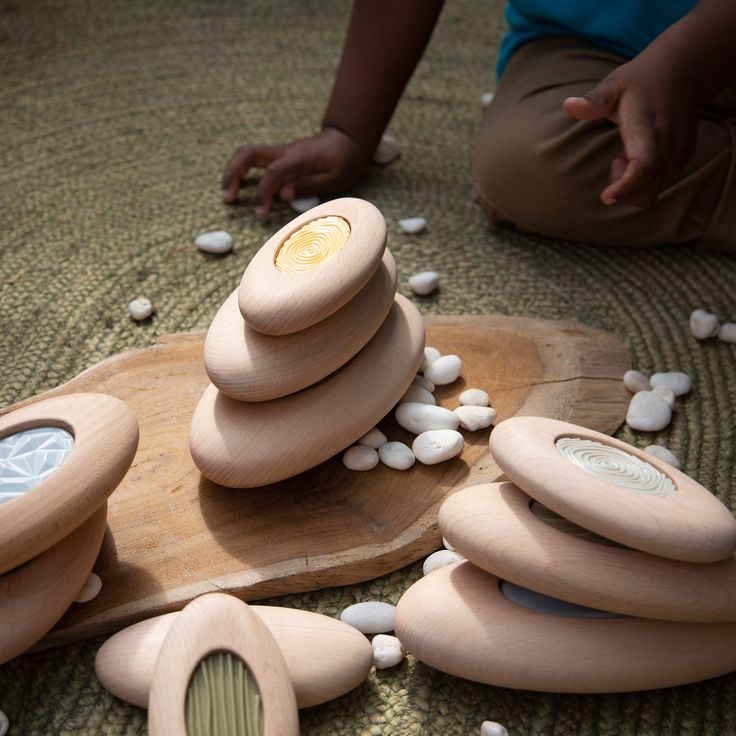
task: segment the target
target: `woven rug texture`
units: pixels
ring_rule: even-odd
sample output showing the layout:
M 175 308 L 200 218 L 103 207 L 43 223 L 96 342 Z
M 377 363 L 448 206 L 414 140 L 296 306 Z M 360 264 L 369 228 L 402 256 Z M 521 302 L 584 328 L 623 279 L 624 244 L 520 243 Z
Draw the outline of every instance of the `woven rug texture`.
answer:
M 0 320 L 1 324 L 0 399 L 5 405 L 55 386 L 102 359 L 130 348 L 152 345 L 159 334 L 205 328 L 259 246 L 294 214 L 282 203 L 264 220 L 255 219 L 252 187 L 237 207 L 224 206 L 218 192 L 223 163 L 238 144 L 286 141 L 317 129 L 338 61 L 350 4 L 339 0 L 178 0 L 33 0 L 0 0 Z M 353 194 L 370 199 L 384 212 L 403 294 L 410 274 L 432 268 L 443 275 L 438 294 L 414 300 L 423 313 L 489 313 L 571 319 L 611 331 L 628 343 L 634 365 L 643 371 L 684 370 L 694 378 L 692 395 L 678 401 L 672 425 L 654 436 L 622 430 L 618 436 L 641 447 L 659 441 L 681 457 L 685 470 L 734 507 L 736 453 L 736 345 L 693 340 L 686 323 L 691 310 L 702 306 L 736 322 L 736 258 L 684 247 L 618 251 L 492 229 L 471 197 L 470 156 L 481 113 L 479 95 L 494 85 L 493 65 L 503 25 L 500 4 L 470 0 L 449 0 L 429 48 L 389 128 L 402 144 L 401 158 L 388 168 L 374 168 Z M 439 673 L 410 658 L 396 668 L 372 674 L 364 685 L 336 701 L 301 712 L 304 736 L 476 735 L 484 718 L 503 722 L 513 736 L 632 736 L 736 734 L 736 675 L 662 691 L 594 697 L 531 693 L 479 685 Z M 12 736 L 56 734 L 127 736 L 146 733 L 146 712 L 116 700 L 98 685 L 92 668 L 99 639 L 22 657 L 0 667 L 0 707 L 9 716 Z M 394 603 L 422 571 L 419 563 L 378 580 L 269 601 L 335 615 L 352 602 L 377 598 Z M 197 233 L 226 228 L 235 238 L 234 254 L 222 257 L 204 255 L 191 244 Z M 139 325 L 128 318 L 126 304 L 137 295 L 149 297 L 157 309 L 153 319 Z M 430 226 L 418 236 L 402 235 L 397 220 L 408 215 L 426 216 Z

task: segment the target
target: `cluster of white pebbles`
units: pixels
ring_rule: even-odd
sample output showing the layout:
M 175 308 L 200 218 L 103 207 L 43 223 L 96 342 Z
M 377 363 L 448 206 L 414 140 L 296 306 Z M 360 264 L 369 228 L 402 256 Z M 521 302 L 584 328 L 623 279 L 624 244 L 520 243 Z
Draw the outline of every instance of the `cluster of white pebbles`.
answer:
M 731 322 L 721 323 L 719 316 L 701 308 L 692 311 L 689 320 L 689 325 L 691 333 L 695 338 L 702 341 L 712 338 L 717 338 L 722 341 L 730 343 L 736 343 L 736 322 Z

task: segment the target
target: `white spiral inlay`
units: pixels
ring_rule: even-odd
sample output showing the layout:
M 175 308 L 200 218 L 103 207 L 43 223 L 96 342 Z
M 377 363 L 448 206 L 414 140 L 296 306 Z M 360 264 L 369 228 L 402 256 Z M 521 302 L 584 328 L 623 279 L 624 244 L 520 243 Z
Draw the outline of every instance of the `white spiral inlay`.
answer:
M 569 461 L 593 477 L 624 489 L 655 496 L 672 496 L 676 491 L 675 485 L 667 476 L 652 465 L 622 450 L 590 440 L 571 437 L 564 437 L 557 440 L 555 445 L 559 453 Z

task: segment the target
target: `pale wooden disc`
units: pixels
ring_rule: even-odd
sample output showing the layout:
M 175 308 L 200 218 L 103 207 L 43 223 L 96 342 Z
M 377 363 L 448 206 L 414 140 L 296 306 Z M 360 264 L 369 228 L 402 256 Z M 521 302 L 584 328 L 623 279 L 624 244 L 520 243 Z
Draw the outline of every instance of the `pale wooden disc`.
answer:
M 272 606 L 251 605 L 251 609 L 266 624 L 281 650 L 294 688 L 298 708 L 306 708 L 337 698 L 356 687 L 367 678 L 373 663 L 372 648 L 367 638 L 355 628 L 333 618 L 308 611 Z M 164 639 L 180 612 L 174 612 L 143 621 L 124 629 L 107 640 L 98 651 L 95 662 L 96 674 L 103 686 L 116 697 L 143 708 L 148 707 L 148 697 L 156 661 Z
M 736 621 L 736 558 L 708 564 L 677 561 L 626 548 L 605 545 L 561 531 L 542 520 L 530 510 L 532 500 L 511 482 L 486 484 L 461 490 L 447 499 L 439 511 L 439 524 L 443 535 L 459 553 L 481 568 L 499 577 L 547 595 L 591 607 L 639 617 L 676 621 L 713 622 Z
M 12 569 L 41 553 L 68 535 L 98 509 L 128 471 L 138 445 L 138 424 L 135 415 L 125 403 L 112 396 L 89 393 L 57 397 L 21 408 L 0 418 L 0 438 L 33 428 L 44 427 L 61 427 L 73 435 L 74 443 L 70 454 L 58 468 L 39 485 L 21 496 L 0 505 L 0 574 Z
M 247 604 L 232 596 L 220 593 L 211 593 L 196 599 L 186 606 L 171 626 L 161 647 L 154 671 L 149 700 L 148 729 L 150 736 L 186 736 L 185 704 L 190 680 L 201 661 L 211 654 L 226 651 L 238 657 L 247 668 L 254 680 L 261 699 L 263 736 L 298 736 L 299 723 L 294 692 L 282 654 L 274 638 L 262 620 L 250 610 Z
M 204 361 L 209 378 L 220 391 L 231 398 L 243 401 L 263 401 L 285 396 L 312 385 L 335 371 L 358 352 L 375 334 L 390 310 L 396 289 L 396 266 L 392 254 L 386 249 L 381 264 L 364 288 L 340 309 L 311 327 L 289 335 L 278 336 L 266 335 L 252 329 L 244 322 L 238 306 L 238 290 L 234 291 L 221 307 L 210 326 L 205 342 Z
M 374 337 L 349 363 L 320 384 L 297 393 L 267 402 L 240 402 L 223 395 L 211 384 L 205 391 L 193 415 L 190 434 L 190 449 L 193 460 L 203 475 L 218 484 L 234 487 L 253 487 L 265 485 L 296 475 L 328 459 L 357 440 L 385 416 L 406 390 L 422 360 L 424 343 L 424 328 L 422 317 L 412 303 L 398 294 L 388 316 Z
M 499 579 L 466 561 L 438 569 L 415 583 L 400 599 L 396 614 L 396 634 L 408 651 L 424 663 L 447 673 L 471 680 L 504 687 L 564 693 L 591 693 L 620 692 L 669 687 L 721 675 L 736 669 L 736 623 L 695 623 L 667 622 L 638 618 L 578 618 L 540 613 L 511 602 L 501 592 Z
M 100 549 L 104 535 L 106 523 L 107 505 L 104 504 L 76 529 L 56 544 L 17 568 L 0 576 L 0 665 L 27 650 L 48 632 L 74 601 L 92 569 Z
M 367 283 L 378 267 L 386 245 L 386 227 L 384 218 L 378 209 L 369 202 L 355 198 L 340 198 L 322 204 L 297 217 L 281 229 L 260 248 L 248 265 L 241 281 L 238 298 L 240 310 L 245 321 L 258 332 L 271 335 L 285 335 L 305 329 L 321 321 L 351 300 Z M 300 273 L 286 273 L 277 269 L 275 262 L 279 250 L 292 234 L 308 223 L 329 216 L 339 216 L 350 224 L 350 235 L 344 248 L 315 267 Z
M 736 522 L 727 508 L 710 492 L 694 480 L 666 463 L 628 444 L 589 429 L 547 418 L 525 416 L 511 418 L 497 425 L 491 434 L 490 448 L 494 458 L 507 477 L 525 492 L 560 515 L 591 531 L 630 547 L 672 559 L 694 562 L 714 562 L 732 557 L 736 548 Z M 674 494 L 667 496 L 651 495 L 617 485 L 593 476 L 575 465 L 558 451 L 555 442 L 560 438 L 577 438 L 600 443 L 606 452 L 623 453 L 627 461 L 641 462 L 646 471 L 673 483 Z

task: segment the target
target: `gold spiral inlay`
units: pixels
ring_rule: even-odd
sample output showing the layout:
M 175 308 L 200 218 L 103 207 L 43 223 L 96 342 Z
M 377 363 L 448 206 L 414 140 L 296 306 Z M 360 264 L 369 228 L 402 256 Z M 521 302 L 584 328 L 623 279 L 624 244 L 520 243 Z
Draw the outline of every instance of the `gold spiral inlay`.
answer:
M 341 251 L 348 242 L 350 234 L 350 225 L 344 218 L 337 216 L 326 216 L 309 222 L 293 233 L 282 245 L 276 255 L 275 266 L 280 271 L 293 274 L 308 271 L 320 265 Z

